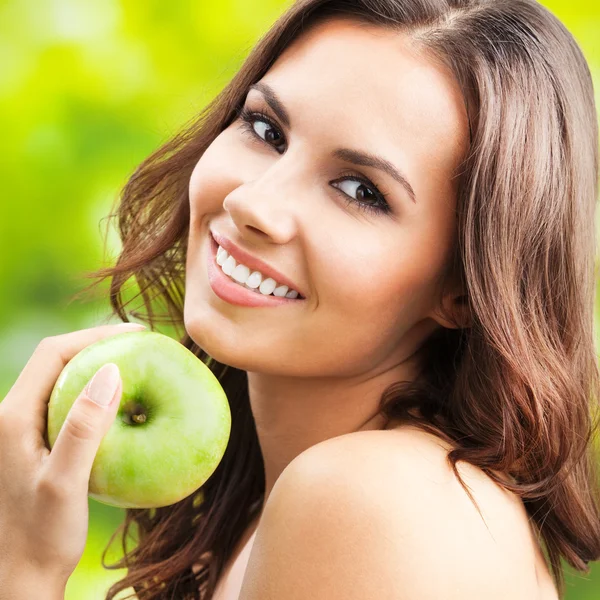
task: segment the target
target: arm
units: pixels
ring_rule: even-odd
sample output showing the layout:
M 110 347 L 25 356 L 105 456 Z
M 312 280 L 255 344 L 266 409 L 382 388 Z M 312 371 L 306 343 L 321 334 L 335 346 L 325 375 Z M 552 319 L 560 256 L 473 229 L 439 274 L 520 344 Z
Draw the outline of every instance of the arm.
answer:
M 45 600 L 64 600 L 64 595 L 66 587 L 66 583 L 42 574 L 36 569 L 27 570 L 22 566 L 22 570 L 16 569 L 9 569 L 5 563 L 0 563 L 0 600 L 30 600 L 33 598 L 37 598 Z

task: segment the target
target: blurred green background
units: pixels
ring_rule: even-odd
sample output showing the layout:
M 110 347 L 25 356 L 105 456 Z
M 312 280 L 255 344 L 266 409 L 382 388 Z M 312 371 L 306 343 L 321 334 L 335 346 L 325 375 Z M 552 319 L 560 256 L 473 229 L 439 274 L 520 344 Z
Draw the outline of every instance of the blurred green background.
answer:
M 104 323 L 110 311 L 106 296 L 70 303 L 71 297 L 87 283 L 82 274 L 108 264 L 121 247 L 115 232 L 110 230 L 107 256 L 101 250 L 106 217 L 119 191 L 138 163 L 181 127 L 224 87 L 254 44 L 290 3 L 279 0 L 162 1 L 154 0 L 3 0 L 0 5 L 0 230 L 0 398 L 4 397 L 41 338 Z M 101 600 L 111 583 L 125 576 L 125 570 L 104 570 L 99 559 L 112 533 L 122 521 L 125 511 L 90 501 L 90 529 L 85 553 L 68 583 L 66 600 Z M 593 70 L 597 102 L 600 107 L 600 3 L 596 0 L 548 0 L 543 3 L 563 21 L 578 40 Z M 588 577 L 567 573 L 567 600 L 600 599 L 600 569 L 596 563 Z M 110 564 L 120 557 L 118 539 L 106 558 Z

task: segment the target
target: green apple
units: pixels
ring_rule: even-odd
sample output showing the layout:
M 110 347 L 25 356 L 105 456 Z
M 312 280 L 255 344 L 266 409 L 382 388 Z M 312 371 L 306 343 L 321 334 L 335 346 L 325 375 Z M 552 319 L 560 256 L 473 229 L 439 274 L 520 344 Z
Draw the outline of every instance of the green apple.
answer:
M 70 360 L 57 379 L 48 404 L 47 435 L 50 448 L 54 445 L 69 410 L 89 380 L 102 365 L 112 361 L 119 367 L 123 384 L 120 405 L 117 415 L 103 439 L 94 460 L 89 483 L 89 496 L 98 501 L 113 506 L 131 508 L 154 508 L 170 505 L 181 500 L 200 488 L 216 469 L 226 451 L 231 429 L 231 414 L 228 399 L 218 380 L 207 366 L 181 343 L 165 335 L 150 331 L 135 331 L 115 335 L 91 344 Z

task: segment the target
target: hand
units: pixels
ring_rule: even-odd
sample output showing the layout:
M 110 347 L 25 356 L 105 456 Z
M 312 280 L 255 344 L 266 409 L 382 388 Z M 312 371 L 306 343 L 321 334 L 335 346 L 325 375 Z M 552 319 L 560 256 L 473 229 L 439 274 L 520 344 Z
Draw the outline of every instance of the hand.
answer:
M 7 573 L 13 567 L 23 573 L 23 565 L 28 565 L 31 572 L 43 573 L 54 581 L 67 581 L 83 554 L 88 530 L 88 488 L 92 465 L 100 444 L 115 418 L 120 403 L 122 384 L 117 368 L 105 365 L 97 372 L 73 404 L 51 451 L 46 446 L 46 429 L 47 405 L 53 388 L 62 369 L 77 353 L 98 340 L 128 331 L 138 331 L 145 326 L 134 324 L 100 326 L 46 338 L 39 344 L 0 406 L 0 571 Z M 93 401 L 104 396 L 110 403 L 104 406 Z

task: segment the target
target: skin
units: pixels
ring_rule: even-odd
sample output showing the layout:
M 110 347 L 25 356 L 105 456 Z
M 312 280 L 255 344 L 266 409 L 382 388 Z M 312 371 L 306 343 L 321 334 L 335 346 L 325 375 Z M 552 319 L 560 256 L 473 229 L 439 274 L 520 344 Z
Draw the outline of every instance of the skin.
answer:
M 456 227 L 456 181 L 452 176 L 468 150 L 468 122 L 463 97 L 454 77 L 402 34 L 339 18 L 318 24 L 292 43 L 261 79 L 275 90 L 292 118 L 288 130 L 255 89 L 245 99 L 248 109 L 267 113 L 276 129 L 257 117 L 252 127 L 264 140 L 252 140 L 238 118 L 216 138 L 198 162 L 189 181 L 190 223 L 186 269 L 185 326 L 191 337 L 215 359 L 248 372 L 249 395 L 265 465 L 266 501 L 279 475 L 293 459 L 312 446 L 333 437 L 364 430 L 386 428 L 377 411 L 381 392 L 394 381 L 415 379 L 417 365 L 415 352 L 438 327 L 455 327 L 439 313 L 439 278 L 452 246 Z M 270 308 L 240 307 L 221 300 L 210 288 L 206 268 L 209 226 L 230 239 L 233 243 L 277 268 L 298 285 L 306 300 Z M 381 171 L 331 158 L 329 153 L 340 145 L 384 156 L 406 175 L 416 194 L 415 204 L 401 185 Z M 366 177 L 388 196 L 391 214 L 364 212 L 352 201 L 376 202 L 373 189 L 354 179 L 339 180 L 350 172 Z M 461 320 L 461 290 L 455 289 L 443 298 L 443 307 Z

